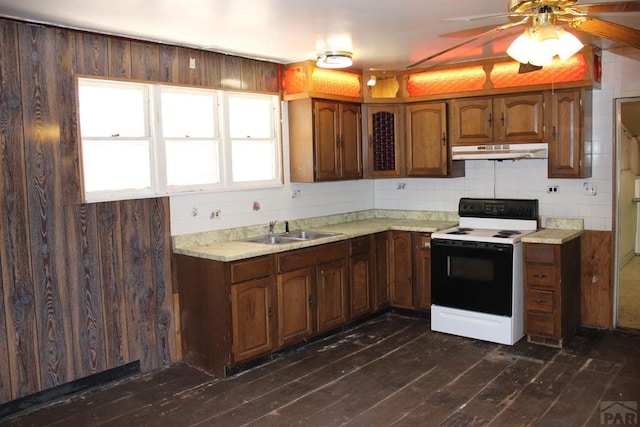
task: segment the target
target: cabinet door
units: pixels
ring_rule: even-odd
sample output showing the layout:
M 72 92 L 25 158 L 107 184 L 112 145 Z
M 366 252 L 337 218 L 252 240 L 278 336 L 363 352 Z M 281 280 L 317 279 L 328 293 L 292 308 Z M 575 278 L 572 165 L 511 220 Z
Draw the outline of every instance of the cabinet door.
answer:
M 389 272 L 388 268 L 389 260 L 388 233 L 386 232 L 375 234 L 375 282 L 373 308 L 377 311 L 388 306 L 389 304 Z
M 278 343 L 280 347 L 298 342 L 304 338 L 309 336 L 313 333 L 312 298 L 312 289 L 313 271 L 311 267 L 307 267 L 301 269 L 284 273 L 278 275 L 277 282 L 278 314 Z
M 316 294 L 317 332 L 323 332 L 335 328 L 342 325 L 348 321 L 348 314 L 345 259 L 341 259 L 319 264 L 316 268 Z
M 368 134 L 369 144 L 368 175 L 374 177 L 388 177 L 401 176 L 403 172 L 401 164 L 402 159 L 400 126 L 401 128 L 400 113 L 400 106 L 396 105 L 389 106 L 370 106 L 367 108 L 368 114 Z
M 550 103 L 551 115 L 549 145 L 548 178 L 584 178 L 583 167 L 591 166 L 582 164 L 583 155 L 582 150 L 584 146 L 582 123 L 581 117 L 580 90 L 571 90 L 567 91 L 555 91 L 550 96 Z
M 237 284 L 231 286 L 231 302 L 233 345 L 233 359 L 235 363 L 269 352 L 274 348 L 272 320 L 274 315 L 273 298 L 273 285 L 270 277 L 259 279 Z
M 372 312 L 371 297 L 371 286 L 373 282 L 371 271 L 372 265 L 371 258 L 371 254 L 367 252 L 350 256 L 350 319 L 354 319 L 368 314 Z
M 507 96 L 494 98 L 494 141 L 499 142 L 516 143 L 520 142 L 532 143 L 544 141 L 544 106 L 542 93 L 535 93 L 533 94 Z
M 414 233 L 413 236 L 415 252 L 414 255 L 414 277 L 416 296 L 416 310 L 430 310 L 431 302 L 431 251 L 430 244 L 431 240 L 430 233 Z
M 491 98 L 476 98 L 474 99 L 460 99 L 451 101 L 453 115 L 451 135 L 452 141 L 452 145 L 461 145 L 493 142 L 493 104 Z
M 339 104 L 335 102 L 315 100 L 314 103 L 314 134 L 315 144 L 314 148 L 315 160 L 315 176 L 317 180 L 331 180 L 336 179 L 340 176 L 339 163 L 339 140 L 340 136 L 339 119 Z
M 447 140 L 447 131 L 446 102 L 409 105 L 406 114 L 407 156 L 407 175 L 412 176 L 446 176 L 448 171 L 449 148 Z
M 413 309 L 412 255 L 412 237 L 411 232 L 403 231 L 391 231 L 389 238 L 389 267 L 390 289 L 390 304 L 395 307 Z
M 361 118 L 361 109 L 359 105 L 355 104 L 342 104 L 340 111 L 340 156 L 341 178 L 346 179 L 353 179 L 362 178 L 363 174 L 362 161 L 362 144 L 361 131 L 362 127 Z

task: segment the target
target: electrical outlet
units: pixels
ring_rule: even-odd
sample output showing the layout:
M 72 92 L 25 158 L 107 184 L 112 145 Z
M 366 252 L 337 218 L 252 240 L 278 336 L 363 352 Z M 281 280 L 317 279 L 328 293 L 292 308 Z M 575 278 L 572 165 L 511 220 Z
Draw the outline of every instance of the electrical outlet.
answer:
M 298 190 L 293 190 L 291 194 L 292 199 L 293 198 L 297 198 L 301 196 L 301 192 L 298 188 Z
M 547 186 L 547 193 L 558 193 L 559 191 L 559 186 Z
M 196 67 L 196 59 L 194 58 L 190 58 L 189 63 L 189 68 L 191 69 L 195 69 Z
M 406 187 L 406 183 L 398 183 L 397 185 L 397 189 L 400 190 L 404 190 Z
M 212 210 L 210 214 L 210 219 L 216 219 L 220 218 L 221 214 L 221 210 Z
M 590 182 L 585 182 L 583 185 L 583 193 L 584 195 L 595 196 L 597 193 L 597 187 L 596 183 Z

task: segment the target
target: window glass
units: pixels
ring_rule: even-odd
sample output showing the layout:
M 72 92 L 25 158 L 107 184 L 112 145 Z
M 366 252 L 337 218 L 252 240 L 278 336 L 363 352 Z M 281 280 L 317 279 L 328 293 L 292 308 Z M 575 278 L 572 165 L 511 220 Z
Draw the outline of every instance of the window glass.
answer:
M 129 189 L 147 189 L 151 187 L 151 169 L 149 151 L 149 141 L 137 140 L 108 139 L 110 140 L 83 140 L 83 158 L 84 184 L 86 192 L 111 191 Z
M 80 118 L 80 125 L 83 137 L 142 137 L 148 135 L 148 89 L 145 85 L 128 84 L 124 85 L 110 82 L 93 81 L 89 84 L 80 84 L 78 89 Z
M 273 137 L 273 100 L 268 96 L 256 96 L 233 94 L 229 96 L 229 119 L 230 135 L 232 139 L 241 138 L 269 138 Z
M 207 191 L 277 185 L 281 184 L 278 95 L 227 92 L 209 89 L 79 78 L 78 89 L 83 176 L 86 201 L 101 201 L 164 195 L 192 191 Z
M 218 145 L 216 141 L 197 140 L 193 141 L 187 140 L 168 140 L 166 143 L 166 152 L 167 182 L 168 186 L 182 186 L 204 184 L 218 184 L 220 180 Z
M 216 123 L 217 119 L 216 106 L 217 100 L 215 91 L 180 89 L 163 88 L 161 97 L 162 119 L 162 127 L 164 138 L 177 137 L 212 137 L 216 136 Z
M 277 164 L 273 160 L 276 156 L 276 151 L 274 145 L 274 141 L 254 140 L 235 140 L 232 142 L 233 176 L 233 182 L 266 181 L 276 180 L 276 170 Z

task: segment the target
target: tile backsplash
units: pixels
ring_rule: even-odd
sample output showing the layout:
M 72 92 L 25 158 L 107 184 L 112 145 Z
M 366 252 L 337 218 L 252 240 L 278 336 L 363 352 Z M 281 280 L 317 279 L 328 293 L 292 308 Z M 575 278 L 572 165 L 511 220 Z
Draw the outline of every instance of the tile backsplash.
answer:
M 277 219 L 282 221 L 376 209 L 417 210 L 455 212 L 460 197 L 531 198 L 539 199 L 543 227 L 547 218 L 584 218 L 584 229 L 612 230 L 614 159 L 614 99 L 640 95 L 640 51 L 629 47 L 603 52 L 603 81 L 601 89 L 593 89 L 593 116 L 592 120 L 593 176 L 587 179 L 547 179 L 547 160 L 492 161 L 482 160 L 466 161 L 466 177 L 448 179 L 410 178 L 367 180 L 308 184 L 290 183 L 286 173 L 285 186 L 263 189 L 191 194 L 171 197 L 171 234 L 176 235 L 262 224 Z M 286 113 L 286 104 L 283 108 L 284 170 L 288 170 L 288 147 Z M 583 186 L 587 182 L 595 186 L 596 195 L 584 195 Z M 547 193 L 547 186 L 558 186 L 558 192 Z M 259 209 L 254 211 L 254 202 L 258 203 Z

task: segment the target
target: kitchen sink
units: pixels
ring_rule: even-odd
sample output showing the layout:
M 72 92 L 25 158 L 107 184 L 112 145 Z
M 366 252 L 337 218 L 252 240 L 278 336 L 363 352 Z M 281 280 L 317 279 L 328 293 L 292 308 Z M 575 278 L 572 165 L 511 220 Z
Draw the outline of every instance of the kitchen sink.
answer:
M 290 238 L 279 235 L 267 235 L 261 236 L 254 238 L 246 239 L 242 241 L 253 243 L 270 244 L 281 244 L 292 243 L 300 240 L 298 239 Z
M 333 236 L 340 233 L 323 232 L 319 231 L 298 230 L 287 233 L 280 234 L 280 236 L 285 236 L 288 238 L 303 240 L 311 240 L 316 239 Z
M 318 239 L 333 236 L 341 233 L 337 233 L 303 230 L 295 231 L 270 235 L 265 235 L 253 238 L 242 240 L 246 242 L 265 244 L 284 244 Z

